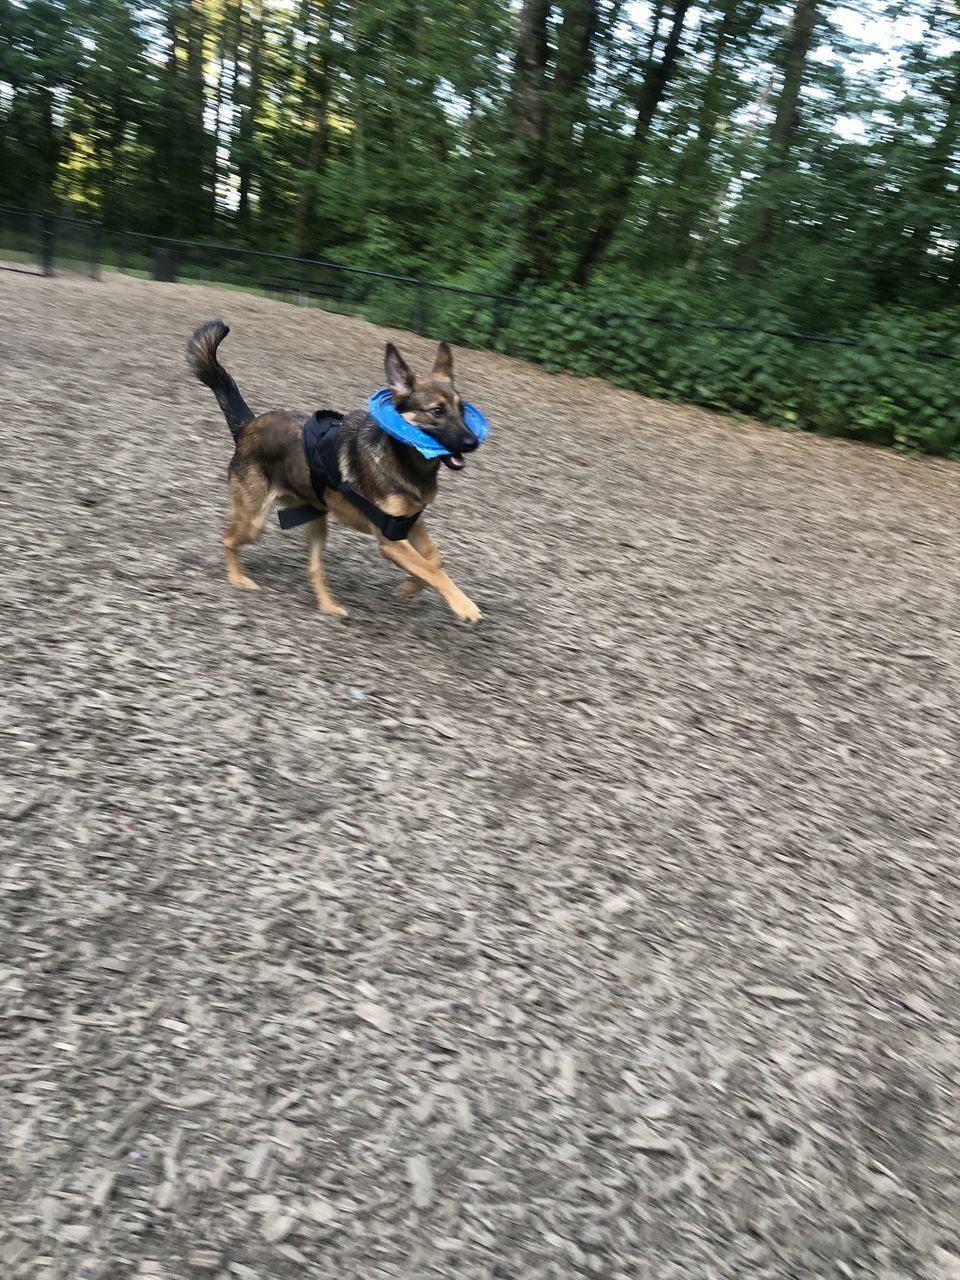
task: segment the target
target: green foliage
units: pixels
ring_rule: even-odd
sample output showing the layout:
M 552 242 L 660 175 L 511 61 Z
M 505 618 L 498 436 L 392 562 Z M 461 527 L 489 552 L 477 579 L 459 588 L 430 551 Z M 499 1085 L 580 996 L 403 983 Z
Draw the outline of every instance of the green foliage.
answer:
M 494 294 L 531 293 L 532 308 L 263 262 L 183 256 L 183 275 L 295 295 L 305 286 L 329 305 L 476 346 L 492 346 L 582 374 L 599 374 L 640 391 L 762 417 L 787 428 L 822 431 L 913 450 L 947 453 L 958 447 L 948 379 L 956 364 L 902 354 L 943 346 L 960 285 L 960 22 L 956 5 L 914 0 L 907 25 L 892 21 L 902 6 L 867 6 L 854 38 L 848 9 L 835 0 L 669 0 L 650 6 L 611 0 L 108 0 L 0 0 L 0 202 L 97 218 L 106 228 L 254 247 L 446 282 Z M 853 338 L 858 347 L 813 346 L 750 330 L 813 331 Z M 107 256 L 146 272 L 150 256 L 108 240 Z M 5 243 L 22 253 L 23 224 L 11 224 Z
M 960 312 L 926 314 L 878 312 L 868 319 L 853 345 L 800 343 L 771 333 L 751 331 L 746 316 L 727 316 L 728 330 L 715 329 L 710 298 L 637 302 L 541 290 L 509 329 L 500 335 L 499 345 L 510 353 L 541 361 L 550 371 L 597 375 L 634 390 L 666 399 L 700 404 L 726 413 L 749 414 L 784 428 L 844 436 L 916 452 L 960 456 L 960 408 L 954 392 L 960 347 L 954 339 L 951 359 L 932 355 L 946 347 L 942 334 L 960 329 Z M 768 310 L 767 322 L 778 328 L 777 317 Z

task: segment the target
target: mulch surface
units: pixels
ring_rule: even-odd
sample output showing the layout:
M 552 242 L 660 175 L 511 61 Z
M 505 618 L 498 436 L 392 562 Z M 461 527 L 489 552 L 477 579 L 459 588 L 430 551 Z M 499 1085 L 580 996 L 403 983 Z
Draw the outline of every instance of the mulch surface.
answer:
M 334 528 L 327 571 L 350 620 L 321 619 L 307 583 L 302 535 L 270 531 L 244 559 L 261 592 L 231 591 L 221 561 L 230 439 L 211 395 L 184 374 L 183 341 L 197 322 L 222 314 L 235 329 L 222 353 L 254 408 L 357 408 L 382 380 L 382 341 L 394 336 L 416 369 L 431 359 L 431 343 L 348 319 L 204 287 L 0 275 L 2 662 L 0 856 L 0 1274 L 7 1280 L 488 1278 L 638 1280 L 848 1277 L 954 1280 L 960 1275 L 960 989 L 956 819 L 960 645 L 960 468 L 733 422 L 484 353 L 457 352 L 458 385 L 492 420 L 491 440 L 460 476 L 444 473 L 433 527 L 452 575 L 486 614 L 478 628 L 460 627 L 435 595 L 396 600 L 397 574 L 366 540 Z

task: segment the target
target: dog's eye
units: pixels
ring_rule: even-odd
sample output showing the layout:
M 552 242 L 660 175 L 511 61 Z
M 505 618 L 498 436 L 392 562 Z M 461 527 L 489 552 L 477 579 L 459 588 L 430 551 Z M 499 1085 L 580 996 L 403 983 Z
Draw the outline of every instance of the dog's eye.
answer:
M 432 406 L 429 411 L 434 418 L 438 418 L 443 416 L 444 410 L 443 406 Z

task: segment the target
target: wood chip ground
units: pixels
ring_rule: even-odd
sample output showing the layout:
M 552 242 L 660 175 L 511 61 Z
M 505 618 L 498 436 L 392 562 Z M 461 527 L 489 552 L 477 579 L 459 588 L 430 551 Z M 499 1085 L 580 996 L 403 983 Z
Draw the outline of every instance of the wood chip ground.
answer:
M 381 346 L 388 335 L 423 369 L 428 341 L 234 292 L 124 280 L 43 280 L 0 273 L 2 664 L 0 854 L 0 1272 L 6 1280 L 302 1280 L 504 1280 L 953 1279 L 960 1264 L 960 991 L 956 819 L 960 650 L 960 469 L 742 424 L 483 353 L 457 352 L 460 387 L 492 420 L 491 440 L 460 476 L 445 475 L 433 525 L 453 575 L 487 615 L 477 630 L 460 628 L 434 596 L 395 600 L 396 573 L 359 537 L 333 530 L 328 577 L 353 615 L 345 624 L 318 617 L 305 575 L 302 536 L 273 529 L 245 558 L 260 593 L 231 592 L 220 561 L 229 439 L 212 397 L 184 374 L 183 342 L 196 323 L 222 314 L 235 328 L 222 354 L 254 407 L 351 408 L 382 382 Z

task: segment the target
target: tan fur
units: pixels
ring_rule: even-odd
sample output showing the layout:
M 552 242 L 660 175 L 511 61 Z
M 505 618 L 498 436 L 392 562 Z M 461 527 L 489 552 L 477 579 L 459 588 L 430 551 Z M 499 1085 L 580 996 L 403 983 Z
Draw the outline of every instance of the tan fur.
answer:
M 382 538 L 378 531 L 342 494 L 331 492 L 326 495 L 330 513 L 350 528 L 377 537 L 384 557 L 407 571 L 410 576 L 398 587 L 397 594 L 402 598 L 412 598 L 428 585 L 437 591 L 461 621 L 478 622 L 482 616 L 476 605 L 459 589 L 442 569 L 442 557 L 432 540 L 423 517 L 414 525 L 406 542 L 391 542 Z M 311 548 L 311 580 L 323 613 L 335 616 L 347 616 L 347 612 L 328 594 L 323 574 L 322 553 L 326 538 L 326 529 L 318 549 L 315 543 Z M 409 547 L 410 554 L 403 552 L 395 554 L 392 549 Z M 409 510 L 397 510 L 388 513 L 405 516 Z M 307 526 L 309 537 L 315 526 L 319 521 Z M 322 589 L 318 584 L 318 578 L 324 580 Z M 396 505 L 404 505 L 401 498 Z
M 475 623 L 483 617 L 479 609 L 456 585 L 442 567 L 442 557 L 431 538 L 423 515 L 414 525 L 406 542 L 391 542 L 383 538 L 373 524 L 343 495 L 329 490 L 323 498 L 329 513 L 348 528 L 377 538 L 384 558 L 402 568 L 410 576 L 397 587 L 397 596 L 412 599 L 427 586 L 437 591 L 457 618 L 464 622 Z M 229 582 L 237 588 L 257 589 L 257 584 L 244 573 L 238 555 L 240 547 L 256 542 L 262 534 L 272 503 L 277 499 L 297 503 L 303 496 L 286 487 L 280 490 L 273 488 L 257 466 L 245 466 L 229 476 L 232 511 L 231 522 L 223 538 Z M 348 617 L 348 612 L 331 593 L 327 583 L 323 559 L 327 541 L 328 523 L 325 515 L 305 526 L 309 548 L 308 567 L 309 577 L 322 615 L 333 617 Z M 419 507 L 403 495 L 389 494 L 378 503 L 388 514 L 402 516 L 411 515 Z M 259 434 L 260 420 L 254 420 L 252 438 Z
M 392 542 L 380 537 L 380 549 L 383 556 L 438 592 L 458 619 L 468 623 L 477 623 L 482 617 L 479 607 L 462 592 L 442 569 L 433 565 L 419 553 L 409 540 Z
M 380 508 L 389 515 L 400 517 L 409 517 L 422 508 L 410 499 L 398 494 L 390 494 L 380 502 Z
M 232 510 L 231 522 L 223 537 L 228 576 L 231 585 L 244 589 L 257 590 L 257 584 L 244 573 L 237 553 L 240 547 L 256 542 L 262 535 L 272 501 L 275 496 L 265 478 L 260 473 L 253 473 L 247 476 L 230 475 L 229 482 Z
M 439 569 L 442 565 L 442 557 L 432 540 L 427 529 L 425 520 L 421 518 L 411 530 L 408 540 L 432 568 Z M 396 592 L 398 597 L 408 599 L 417 595 L 427 584 L 423 579 L 411 576 L 399 585 Z
M 328 616 L 347 617 L 349 612 L 330 594 L 326 579 L 323 561 L 323 556 L 327 539 L 327 517 L 324 516 L 307 526 L 307 536 L 310 548 L 309 557 L 309 576 L 322 613 Z

